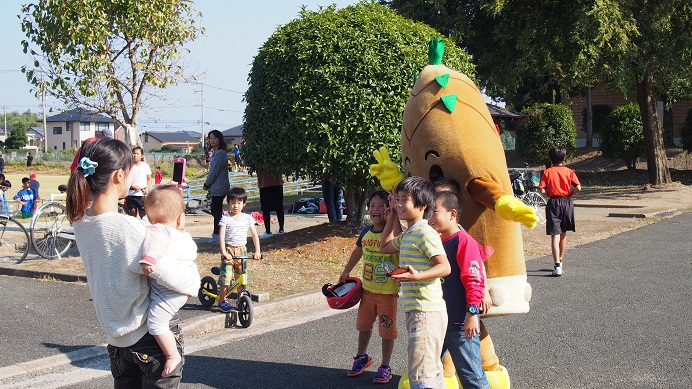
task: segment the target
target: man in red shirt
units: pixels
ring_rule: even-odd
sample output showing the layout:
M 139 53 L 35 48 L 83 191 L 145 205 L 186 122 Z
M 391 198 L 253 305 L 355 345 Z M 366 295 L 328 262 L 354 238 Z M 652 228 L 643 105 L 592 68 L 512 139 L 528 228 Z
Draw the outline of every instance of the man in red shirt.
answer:
M 549 151 L 549 157 L 552 166 L 544 171 L 539 184 L 539 189 L 543 194 L 547 194 L 550 198 L 546 207 L 546 233 L 551 236 L 551 249 L 554 262 L 554 269 L 552 274 L 560 277 L 563 273 L 562 261 L 566 247 L 566 234 L 568 230 L 575 231 L 574 208 L 572 196 L 581 190 L 580 182 L 573 170 L 563 166 L 566 156 L 566 149 L 562 146 L 554 146 Z

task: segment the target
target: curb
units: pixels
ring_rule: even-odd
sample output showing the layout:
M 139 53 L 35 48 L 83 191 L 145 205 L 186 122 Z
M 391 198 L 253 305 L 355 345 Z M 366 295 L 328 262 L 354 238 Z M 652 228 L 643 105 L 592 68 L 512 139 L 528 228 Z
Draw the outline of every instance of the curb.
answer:
M 19 363 L 4 367 L 0 367 L 0 381 L 4 381 L 27 375 L 35 375 L 67 365 L 75 364 L 93 359 L 107 356 L 106 344 L 94 346 L 48 357 Z M 312 291 L 285 297 L 253 306 L 253 320 L 269 317 L 291 311 L 298 311 L 304 308 L 324 304 L 324 297 L 321 291 Z M 230 322 L 230 314 L 210 313 L 201 316 L 183 321 L 182 325 L 184 337 L 193 338 L 213 332 L 217 332 L 229 327 L 226 322 Z
M 26 268 L 16 264 L 0 264 L 0 275 L 17 276 L 29 278 L 52 278 L 60 281 L 69 282 L 87 282 L 86 275 L 72 272 L 56 272 L 37 269 Z

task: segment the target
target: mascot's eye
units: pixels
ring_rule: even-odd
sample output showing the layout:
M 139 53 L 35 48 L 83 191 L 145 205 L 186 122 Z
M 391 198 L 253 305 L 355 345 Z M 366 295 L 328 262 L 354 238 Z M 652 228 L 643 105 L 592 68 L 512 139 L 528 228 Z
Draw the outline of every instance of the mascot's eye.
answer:
M 429 181 L 432 182 L 441 177 L 444 177 L 444 174 L 441 168 L 437 165 L 432 165 L 429 171 Z

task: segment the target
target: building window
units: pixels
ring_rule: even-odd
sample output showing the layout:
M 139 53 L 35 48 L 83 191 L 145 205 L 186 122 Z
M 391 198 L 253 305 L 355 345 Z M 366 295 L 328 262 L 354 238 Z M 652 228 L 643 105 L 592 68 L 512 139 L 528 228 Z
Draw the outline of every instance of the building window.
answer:
M 109 128 L 109 124 L 107 123 L 96 123 L 96 128 L 97 132 L 101 132 Z
M 62 127 L 53 127 L 53 134 L 57 135 L 58 134 L 62 134 Z
M 66 122 L 66 131 L 69 131 L 67 132 L 71 131 L 72 123 L 73 122 Z
M 90 129 L 90 123 L 88 122 L 80 122 L 80 131 L 89 131 Z
M 66 146 L 65 142 L 62 142 L 63 151 L 64 149 L 65 151 L 65 146 Z

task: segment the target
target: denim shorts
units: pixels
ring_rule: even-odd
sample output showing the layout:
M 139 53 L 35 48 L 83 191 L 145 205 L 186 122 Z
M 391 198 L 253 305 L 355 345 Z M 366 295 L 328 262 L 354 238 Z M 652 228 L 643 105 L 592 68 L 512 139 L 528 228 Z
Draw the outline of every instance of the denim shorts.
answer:
M 118 347 L 108 344 L 107 349 L 111 365 L 111 372 L 114 379 L 114 388 L 148 388 L 167 389 L 178 388 L 180 384 L 184 362 L 184 345 L 179 316 L 176 314 L 170 322 L 170 328 L 176 339 L 178 351 L 182 358 L 181 362 L 170 375 L 162 378 L 161 373 L 166 362 L 166 358 L 154 337 L 148 333 L 133 345 L 128 347 Z

